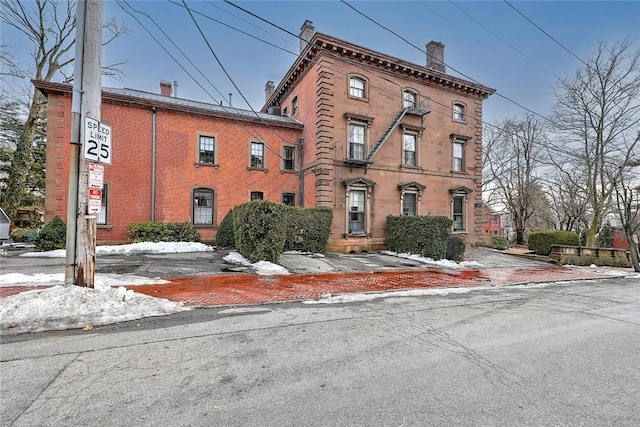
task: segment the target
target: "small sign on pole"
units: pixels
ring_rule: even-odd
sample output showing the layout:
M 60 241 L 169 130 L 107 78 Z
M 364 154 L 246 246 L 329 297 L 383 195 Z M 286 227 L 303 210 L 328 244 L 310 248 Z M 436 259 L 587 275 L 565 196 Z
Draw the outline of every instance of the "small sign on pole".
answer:
M 101 209 L 102 199 L 102 189 L 90 188 L 88 194 L 87 214 L 99 214 Z
M 111 127 L 94 119 L 89 117 L 85 117 L 84 136 L 84 158 L 88 160 L 94 161 L 111 165 Z
M 90 163 L 89 166 L 89 187 L 92 188 L 102 189 L 104 180 L 104 166 L 100 164 Z

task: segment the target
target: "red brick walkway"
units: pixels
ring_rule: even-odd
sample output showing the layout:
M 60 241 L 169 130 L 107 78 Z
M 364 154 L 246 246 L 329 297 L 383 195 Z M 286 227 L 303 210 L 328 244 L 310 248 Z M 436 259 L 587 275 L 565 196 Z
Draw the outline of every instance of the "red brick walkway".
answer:
M 584 279 L 602 277 L 596 273 L 554 266 L 495 268 L 463 271 L 435 270 L 386 271 L 371 273 L 344 273 L 304 274 L 265 276 L 244 274 L 203 276 L 169 279 L 171 283 L 165 284 L 141 285 L 129 287 L 137 292 L 174 301 L 182 301 L 185 305 L 196 306 L 236 305 L 288 301 L 318 298 L 326 294 L 338 294 L 441 287 L 484 286 L 500 286 L 521 283 Z M 21 286 L 0 288 L 0 298 L 37 288 Z

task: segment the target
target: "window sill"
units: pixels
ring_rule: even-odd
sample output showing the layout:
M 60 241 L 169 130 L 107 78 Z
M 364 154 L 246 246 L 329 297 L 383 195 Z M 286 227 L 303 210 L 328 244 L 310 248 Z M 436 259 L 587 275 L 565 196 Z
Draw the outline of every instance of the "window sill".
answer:
M 195 230 L 196 229 L 202 229 L 217 228 L 217 225 L 213 224 L 192 224 Z
M 113 227 L 113 225 L 111 224 L 97 224 L 97 229 L 111 230 Z
M 283 174 L 296 174 L 299 172 L 296 170 L 290 170 L 282 169 L 280 172 Z
M 366 97 L 359 97 L 351 95 L 347 95 L 347 98 L 350 99 L 351 99 L 364 102 L 369 102 L 368 98 Z
M 465 124 L 467 124 L 466 120 L 462 119 L 457 119 L 453 118 L 452 121 L 456 123 Z
M 400 167 L 402 169 L 407 169 L 411 170 L 422 171 L 422 167 L 420 166 L 416 166 L 404 164 L 401 164 Z
M 251 167 L 247 167 L 247 170 L 250 171 L 257 171 L 268 172 L 268 169 L 266 168 Z
M 217 169 L 219 168 L 219 164 L 213 163 L 204 163 L 196 162 L 195 165 L 197 167 L 212 167 Z
M 468 175 L 467 173 L 463 171 L 459 171 L 451 170 L 451 173 L 455 175 L 467 176 Z
M 360 232 L 362 233 L 348 233 L 344 234 L 344 238 L 369 238 L 370 236 L 371 235 L 365 232 Z
M 455 234 L 465 234 L 469 233 L 464 229 L 461 229 L 459 230 L 452 230 L 452 233 Z

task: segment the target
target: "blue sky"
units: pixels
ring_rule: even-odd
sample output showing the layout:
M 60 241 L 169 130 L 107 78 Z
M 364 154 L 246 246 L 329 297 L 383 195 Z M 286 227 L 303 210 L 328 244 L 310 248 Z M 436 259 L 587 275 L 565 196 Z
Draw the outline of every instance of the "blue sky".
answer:
M 553 99 L 552 90 L 557 78 L 569 76 L 582 64 L 574 57 L 503 1 L 349 1 L 350 5 L 392 30 L 423 50 L 426 43 L 433 40 L 443 42 L 448 73 L 461 78 L 472 79 L 495 89 L 502 95 L 542 115 L 547 115 Z M 615 42 L 630 36 L 636 49 L 640 48 L 640 2 L 636 1 L 511 1 L 512 5 L 578 57 L 585 59 L 592 55 L 599 42 Z M 238 5 L 297 35 L 306 19 L 313 21 L 316 30 L 420 65 L 425 64 L 425 53 L 368 20 L 340 1 L 236 1 Z M 212 98 L 149 36 L 145 29 L 123 10 L 115 0 L 107 0 L 105 14 L 123 20 L 132 31 L 131 35 L 121 38 L 104 50 L 104 62 L 128 59 L 122 81 L 105 78 L 102 85 L 158 92 L 160 80 L 179 81 L 178 96 L 213 103 Z M 278 83 L 294 60 L 295 56 L 196 14 L 196 19 L 210 45 L 245 97 L 256 111 L 263 105 L 265 84 L 269 79 Z M 146 16 L 135 15 L 217 101 L 232 92 L 233 106 L 247 108 L 240 94 L 225 75 L 186 10 L 180 6 L 182 1 L 127 1 L 132 7 L 151 16 L 171 39 L 207 77 L 215 88 L 205 80 Z M 199 12 L 292 52 L 298 52 L 298 39 L 255 18 L 221 1 L 187 1 L 188 6 Z M 525 110 L 494 94 L 485 104 L 485 120 L 493 121 L 509 115 L 522 115 Z M 4 28 L 2 44 L 20 46 L 14 32 Z

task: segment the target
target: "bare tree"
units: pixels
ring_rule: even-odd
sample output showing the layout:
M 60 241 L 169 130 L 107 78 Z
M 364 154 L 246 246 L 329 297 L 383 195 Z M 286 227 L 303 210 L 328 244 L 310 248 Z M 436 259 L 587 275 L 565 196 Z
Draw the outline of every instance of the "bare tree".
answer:
M 627 143 L 633 140 L 640 124 L 640 50 L 633 51 L 629 39 L 609 45 L 603 42 L 599 45 L 593 58 L 587 60 L 584 67 L 578 69 L 573 76 L 561 80 L 555 94 L 554 125 L 562 141 L 556 146 L 562 146 L 564 150 L 557 150 L 556 155 L 565 159 L 564 169 L 571 173 L 578 171 L 583 174 L 584 197 L 587 201 L 590 218 L 586 228 L 586 245 L 593 246 L 605 216 L 610 212 L 611 201 L 616 188 L 616 172 L 630 161 L 636 143 Z M 573 148 L 573 152 L 567 153 L 565 148 Z
M 582 185 L 585 181 L 580 171 L 573 169 L 564 167 L 556 167 L 554 173 L 550 174 L 549 178 L 546 182 L 547 193 L 553 210 L 558 228 L 562 230 L 574 231 L 580 234 L 583 232 L 587 221 L 587 207 L 584 189 Z
M 56 75 L 60 74 L 65 82 L 72 81 L 72 75 L 64 72 L 73 61 L 72 49 L 75 43 L 76 9 L 76 1 L 38 0 L 27 2 L 16 0 L 0 0 L 0 17 L 3 23 L 16 29 L 26 37 L 32 45 L 33 69 L 30 73 L 31 78 L 37 80 L 52 81 Z M 33 143 L 39 121 L 45 120 L 45 99 L 40 92 L 31 87 L 27 116 L 14 152 L 9 173 L 6 196 L 4 203 L 7 212 L 12 218 L 23 200 L 27 199 L 27 180 L 30 168 L 33 163 Z M 110 34 L 105 44 L 128 31 L 125 26 L 121 26 L 114 20 L 108 20 L 105 28 Z M 118 67 L 111 65 L 106 67 L 112 71 Z M 22 68 L 12 62 L 18 71 Z
M 484 147 L 484 162 L 485 194 L 492 203 L 500 203 L 511 214 L 516 232 L 516 244 L 524 244 L 525 234 L 530 220 L 535 212 L 536 205 L 539 201 L 540 189 L 536 172 L 544 154 L 542 148 L 546 141 L 546 134 L 543 123 L 529 115 L 521 119 L 505 119 L 499 123 L 485 134 Z

